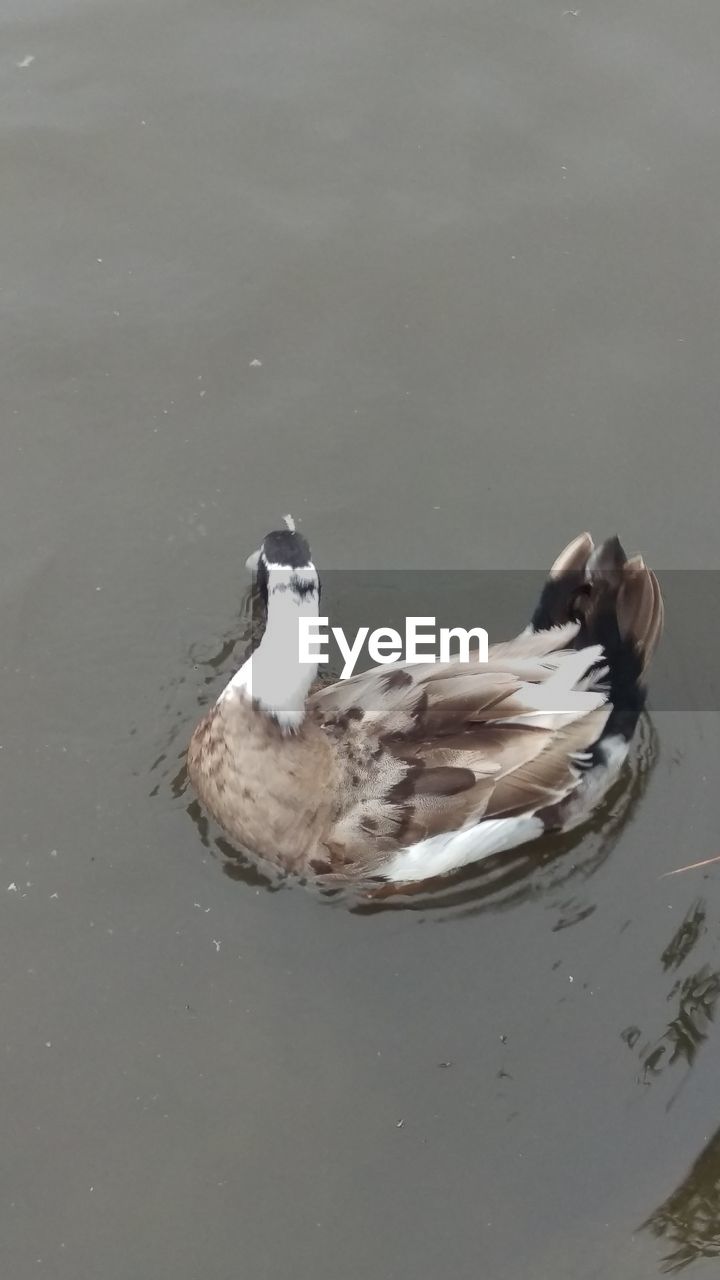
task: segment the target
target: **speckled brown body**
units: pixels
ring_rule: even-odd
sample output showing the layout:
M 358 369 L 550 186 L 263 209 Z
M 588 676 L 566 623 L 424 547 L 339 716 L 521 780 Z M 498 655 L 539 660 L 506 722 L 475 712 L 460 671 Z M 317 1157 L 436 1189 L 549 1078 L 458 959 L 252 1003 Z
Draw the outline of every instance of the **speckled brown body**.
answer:
M 322 837 L 333 824 L 337 806 L 339 771 L 329 741 L 315 722 L 308 718 L 296 733 L 284 733 L 274 721 L 241 695 L 233 694 L 220 701 L 197 725 L 188 750 L 188 769 L 190 780 L 205 807 L 233 839 L 264 859 L 296 874 L 308 869 L 313 858 L 322 855 Z

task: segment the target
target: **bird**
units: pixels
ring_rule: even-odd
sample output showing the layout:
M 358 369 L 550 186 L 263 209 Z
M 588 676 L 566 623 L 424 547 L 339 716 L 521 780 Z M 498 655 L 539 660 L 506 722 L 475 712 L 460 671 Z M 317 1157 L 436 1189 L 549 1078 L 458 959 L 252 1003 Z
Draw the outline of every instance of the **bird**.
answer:
M 573 538 L 553 563 L 528 626 L 515 638 L 489 646 L 485 662 L 470 654 L 443 662 L 387 662 L 344 680 L 317 686 L 317 663 L 299 661 L 299 620 L 319 617 L 321 583 L 308 542 L 287 516 L 283 527 L 270 532 L 249 561 L 267 616 L 262 639 L 193 730 L 187 754 L 188 776 L 203 807 L 242 850 L 279 874 L 330 884 L 349 882 L 410 886 L 444 876 L 553 832 L 567 832 L 586 821 L 620 774 L 647 697 L 645 674 L 662 632 L 665 611 L 657 577 L 640 555 L 627 556 L 617 536 L 595 545 L 589 532 Z

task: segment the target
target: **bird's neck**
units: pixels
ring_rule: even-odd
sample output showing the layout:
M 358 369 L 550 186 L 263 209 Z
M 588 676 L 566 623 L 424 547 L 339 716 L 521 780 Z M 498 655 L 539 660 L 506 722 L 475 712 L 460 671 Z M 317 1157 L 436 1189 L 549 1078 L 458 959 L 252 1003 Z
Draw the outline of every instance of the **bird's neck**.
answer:
M 268 608 L 266 628 L 260 643 L 230 682 L 221 697 L 237 695 L 251 699 L 260 709 L 275 719 L 281 728 L 290 731 L 298 728 L 304 717 L 307 694 L 317 674 L 318 662 L 301 660 L 301 623 L 303 619 L 317 618 L 319 609 L 319 587 L 316 574 L 314 583 L 305 571 L 294 571 L 287 579 L 272 582 L 268 595 Z

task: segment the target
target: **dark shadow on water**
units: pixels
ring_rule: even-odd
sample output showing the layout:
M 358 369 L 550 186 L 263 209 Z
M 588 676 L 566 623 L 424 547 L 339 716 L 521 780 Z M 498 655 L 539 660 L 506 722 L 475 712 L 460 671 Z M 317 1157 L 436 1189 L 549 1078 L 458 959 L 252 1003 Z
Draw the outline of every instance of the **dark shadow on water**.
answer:
M 684 919 L 661 955 L 661 964 L 665 972 L 677 970 L 685 960 L 706 931 L 707 904 L 704 899 L 698 898 L 688 910 Z
M 681 1060 L 689 1067 L 693 1066 L 699 1049 L 707 1038 L 720 992 L 720 973 L 706 965 L 674 985 L 667 1000 L 677 999 L 677 1011 L 656 1043 L 644 1050 L 642 1054 L 645 1081 Z
M 662 1260 L 662 1271 L 667 1274 L 678 1273 L 699 1260 L 720 1257 L 720 1129 L 718 1129 L 677 1188 L 650 1216 L 642 1225 L 670 1247 Z
M 694 970 L 682 977 L 675 977 L 666 997 L 667 1003 L 674 1007 L 672 1015 L 658 1034 L 647 1040 L 640 1026 L 630 1025 L 622 1031 L 621 1038 L 631 1050 L 637 1049 L 641 1070 L 636 1082 L 648 1088 L 676 1064 L 686 1068 L 667 1104 L 667 1110 L 674 1104 L 702 1047 L 708 1039 L 720 995 L 720 971 L 708 964 L 698 964 L 696 959 Z M 664 974 L 676 974 L 708 932 L 708 904 L 704 898 L 697 898 L 691 903 L 683 919 L 660 956 L 660 966 Z

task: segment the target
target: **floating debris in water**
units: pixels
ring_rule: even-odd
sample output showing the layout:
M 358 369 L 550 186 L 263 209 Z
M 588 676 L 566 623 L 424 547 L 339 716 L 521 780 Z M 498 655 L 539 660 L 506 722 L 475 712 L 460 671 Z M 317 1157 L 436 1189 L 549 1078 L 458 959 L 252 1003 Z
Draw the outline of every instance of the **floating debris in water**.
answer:
M 20 69 L 25 69 L 31 65 L 35 60 L 35 56 L 31 54 L 27 55 L 21 60 L 16 63 L 16 67 Z
M 665 878 L 679 874 L 683 872 L 704 867 L 720 861 L 720 854 L 716 856 L 663 873 L 659 878 Z
M 250 361 L 250 367 L 262 367 L 262 362 L 256 358 Z
M 17 886 L 15 882 L 11 882 L 8 886 L 7 888 L 7 892 L 17 892 Z

